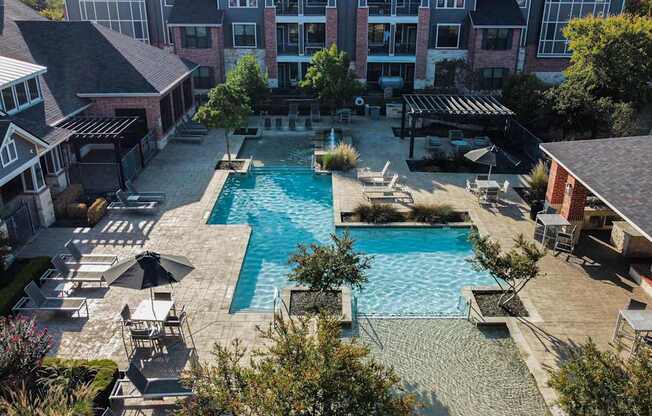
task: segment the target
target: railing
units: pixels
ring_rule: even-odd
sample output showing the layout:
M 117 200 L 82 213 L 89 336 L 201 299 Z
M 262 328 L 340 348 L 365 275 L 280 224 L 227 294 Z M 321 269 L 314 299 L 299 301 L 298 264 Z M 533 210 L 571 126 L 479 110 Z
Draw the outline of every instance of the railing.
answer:
M 390 47 L 389 43 L 384 43 L 386 44 L 376 44 L 374 45 L 370 44 L 368 50 L 368 54 L 371 55 L 388 55 L 390 50 L 389 45 Z
M 304 51 L 304 55 L 312 55 L 321 50 L 325 48 L 325 43 L 318 44 L 314 43 L 310 44 L 306 44 Z
M 366 3 L 369 9 L 369 16 L 417 16 L 421 2 L 422 1 L 414 0 L 411 1 L 407 0 L 370 0 Z
M 399 6 L 398 3 L 395 10 L 395 14 L 401 16 L 417 16 L 419 11 L 420 1 L 410 1 L 404 0 L 403 6 Z
M 395 55 L 415 55 L 416 53 L 416 43 L 396 43 L 395 46 Z
M 277 51 L 279 55 L 299 55 L 299 45 L 297 44 L 278 43 L 277 46 Z
M 380 1 L 368 0 L 369 16 L 387 16 L 392 14 L 392 5 L 391 1 Z
M 286 16 L 309 15 L 316 15 L 321 16 L 325 15 L 325 11 L 327 4 L 326 0 L 280 0 L 276 2 L 276 14 Z

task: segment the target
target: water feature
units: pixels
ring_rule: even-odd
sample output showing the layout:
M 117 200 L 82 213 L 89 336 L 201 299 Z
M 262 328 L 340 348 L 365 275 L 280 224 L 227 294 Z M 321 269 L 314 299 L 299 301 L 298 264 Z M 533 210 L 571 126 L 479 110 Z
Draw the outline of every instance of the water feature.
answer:
M 331 149 L 331 150 L 335 148 L 337 144 L 337 139 L 334 128 L 331 128 L 329 135 L 329 149 Z

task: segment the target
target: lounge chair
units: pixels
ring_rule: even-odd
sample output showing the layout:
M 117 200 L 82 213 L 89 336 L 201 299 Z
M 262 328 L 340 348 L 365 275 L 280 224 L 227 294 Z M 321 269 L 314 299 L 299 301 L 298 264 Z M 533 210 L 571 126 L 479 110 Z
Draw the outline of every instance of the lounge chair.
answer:
M 80 312 L 82 308 L 86 308 L 86 316 L 89 317 L 88 307 L 86 298 L 66 298 L 46 297 L 42 292 L 35 282 L 30 282 L 24 289 L 27 296 L 20 299 L 12 309 L 15 312 L 42 311 L 61 311 L 77 313 L 80 318 L 81 316 Z
M 170 397 L 174 397 L 178 398 L 189 397 L 194 394 L 192 390 L 182 385 L 179 378 L 146 378 L 134 364 L 130 363 L 128 370 L 125 373 L 125 377 L 116 381 L 109 398 L 110 401 L 129 399 L 133 398 L 148 399 L 162 399 Z
M 102 286 L 104 279 L 104 272 L 111 268 L 111 264 L 82 263 L 72 264 L 66 263 L 59 257 L 53 257 L 52 262 L 54 268 L 46 271 L 40 278 L 41 281 L 47 280 L 76 283 L 79 287 L 84 283 L 96 283 Z
M 364 184 L 363 189 L 363 193 L 378 193 L 398 191 L 405 191 L 405 187 L 404 187 L 398 183 L 399 175 L 395 173 L 387 184 L 378 185 L 370 184 Z
M 294 117 L 290 117 L 288 121 L 288 128 L 291 130 L 296 130 L 296 118 Z
M 357 169 L 357 177 L 359 181 L 365 182 L 378 183 L 378 181 L 382 185 L 389 181 L 386 176 L 390 165 L 390 161 L 388 160 L 381 171 L 372 171 L 367 168 Z
M 307 130 L 311 130 L 313 129 L 312 122 L 310 118 L 306 118 L 305 121 L 305 129 Z
M 386 191 L 378 193 L 366 193 L 365 195 L 367 199 L 371 202 L 403 202 L 412 203 L 413 199 L 411 194 L 405 190 L 397 190 L 393 191 Z
M 269 117 L 265 117 L 264 120 L 264 129 L 267 130 L 271 130 L 272 126 L 272 119 Z
M 282 121 L 282 117 L 281 119 L 280 117 L 275 119 L 275 126 L 276 130 L 282 130 L 282 126 L 283 122 Z
M 120 201 L 115 201 L 110 204 L 107 209 L 114 212 L 134 213 L 153 214 L 158 211 L 160 203 L 154 201 L 150 202 L 146 202 L 135 200 L 130 200 L 133 198 L 125 195 L 122 191 L 117 191 L 116 195 Z
M 133 184 L 128 179 L 125 183 L 128 193 L 124 198 L 133 197 L 137 197 L 137 201 L 142 202 L 158 202 L 162 203 L 166 201 L 166 193 L 162 192 L 141 192 L 137 191 Z M 120 189 L 119 192 L 123 192 Z
M 63 244 L 69 253 L 62 253 L 58 256 L 64 263 L 71 264 L 106 264 L 113 265 L 118 259 L 116 255 L 93 254 L 82 254 L 78 248 L 74 243 L 72 239 Z

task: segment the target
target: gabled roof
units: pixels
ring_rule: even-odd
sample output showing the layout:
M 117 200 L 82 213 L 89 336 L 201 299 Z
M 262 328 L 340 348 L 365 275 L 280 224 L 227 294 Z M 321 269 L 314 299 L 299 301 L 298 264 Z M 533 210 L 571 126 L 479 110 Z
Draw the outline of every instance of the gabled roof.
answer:
M 191 25 L 214 26 L 218 26 L 222 25 L 224 15 L 223 10 L 218 9 L 215 0 L 177 0 L 172 9 L 168 18 L 168 26 L 186 26 Z
M 42 66 L 2 56 L 0 56 L 0 87 L 12 83 L 42 74 L 42 73 L 46 72 L 46 68 Z
M 540 145 L 541 149 L 557 162 L 588 189 L 648 238 L 652 241 L 652 209 L 650 205 L 652 198 L 652 136 L 631 137 L 561 142 L 545 143 Z
M 515 0 L 476 0 L 476 6 L 475 10 L 468 11 L 471 22 L 474 27 L 502 27 L 511 28 L 526 27 L 526 22 L 520 8 Z
M 13 124 L 35 137 L 45 145 L 54 145 L 62 142 L 72 136 L 73 132 L 63 128 L 49 126 L 41 117 L 44 112 L 42 109 L 43 105 L 42 103 L 14 116 L 8 116 L 0 119 L 0 121 L 5 122 L 8 128 L 9 124 Z M 0 124 L 0 138 L 4 136 L 2 130 L 2 124 Z

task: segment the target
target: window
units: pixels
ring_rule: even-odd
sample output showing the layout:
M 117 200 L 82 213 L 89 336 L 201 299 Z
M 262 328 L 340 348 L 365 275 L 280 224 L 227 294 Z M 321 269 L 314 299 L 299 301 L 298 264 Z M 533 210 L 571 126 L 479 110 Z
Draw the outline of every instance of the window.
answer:
M 62 160 L 59 145 L 56 148 L 45 154 L 45 170 L 48 175 L 56 175 L 60 173 L 63 168 L 61 160 Z
M 149 31 L 147 14 L 145 0 L 79 0 L 80 20 L 85 21 L 92 21 L 118 32 L 149 44 Z M 170 0 L 165 0 L 165 5 L 169 6 L 174 2 Z
M 439 48 L 458 48 L 459 46 L 460 28 L 459 24 L 448 25 L 450 24 L 437 24 L 436 47 Z
M 202 27 L 185 27 L 181 29 L 183 30 L 182 43 L 184 48 L 195 49 L 207 49 L 211 48 L 210 28 Z
M 22 175 L 23 187 L 26 192 L 38 192 L 45 188 L 45 183 L 42 170 L 40 163 L 36 163 L 29 168 L 24 171 Z
M 29 92 L 30 100 L 32 101 L 36 100 L 40 98 L 40 92 L 38 80 L 37 78 L 32 78 L 27 81 Z
M 463 9 L 464 7 L 464 0 L 437 0 L 436 6 L 437 8 L 458 9 Z
M 305 24 L 306 40 L 308 45 L 323 45 L 325 41 L 325 25 L 317 23 L 309 23 Z
M 389 42 L 390 38 L 390 25 L 388 24 L 376 23 L 378 24 L 370 24 L 368 30 L 368 40 L 369 44 L 381 45 Z
M 23 107 L 29 103 L 26 86 L 24 82 L 15 85 L 16 95 L 19 107 Z
M 257 0 L 229 0 L 229 7 L 232 8 L 256 8 L 257 6 Z
M 503 85 L 504 78 L 506 77 L 508 71 L 504 68 L 485 68 L 481 70 L 481 76 L 480 85 L 481 89 L 488 90 L 494 90 L 501 89 Z
M 15 142 L 13 137 L 9 137 L 2 147 L 0 151 L 0 157 L 3 169 L 18 159 L 17 151 Z
M 250 48 L 254 48 L 257 46 L 256 37 L 256 23 L 233 23 L 233 47 Z
M 193 74 L 194 85 L 195 89 L 209 89 L 213 87 L 215 83 L 214 81 L 213 68 L 204 66 L 196 69 Z
M 513 32 L 511 29 L 499 28 L 494 28 L 490 29 L 483 29 L 482 49 L 487 50 L 508 50 L 512 48 L 512 42 Z
M 13 95 L 13 91 L 11 87 L 10 87 L 3 89 L 1 93 L 1 99 L 2 97 L 4 111 L 9 112 L 13 111 L 17 108 L 15 100 Z

